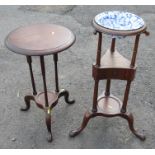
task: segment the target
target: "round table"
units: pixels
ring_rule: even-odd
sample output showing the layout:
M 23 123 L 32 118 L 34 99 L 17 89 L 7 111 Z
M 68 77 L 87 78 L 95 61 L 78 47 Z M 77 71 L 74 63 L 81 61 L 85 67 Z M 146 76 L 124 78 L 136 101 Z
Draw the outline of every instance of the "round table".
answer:
M 30 107 L 30 102 L 31 100 L 35 101 L 36 105 L 40 108 L 44 110 L 46 114 L 46 124 L 48 131 L 49 134 L 48 141 L 52 142 L 51 121 L 51 112 L 54 107 L 58 103 L 58 99 L 62 96 L 64 96 L 66 103 L 71 104 L 75 102 L 74 100 L 70 101 L 69 98 L 69 93 L 67 90 L 63 89 L 59 89 L 58 74 L 58 69 L 57 65 L 58 59 L 58 53 L 63 51 L 67 49 L 73 45 L 75 41 L 75 36 L 72 32 L 72 31 L 67 28 L 63 26 L 52 24 L 36 24 L 34 25 L 27 26 L 23 27 L 20 27 L 9 33 L 7 37 L 6 36 L 5 44 L 6 46 L 9 50 L 18 54 L 21 54 L 26 56 L 29 67 L 31 79 L 32 86 L 33 90 L 33 94 L 29 95 L 26 95 L 24 98 L 26 106 L 25 108 L 21 108 L 22 111 L 27 111 Z M 44 60 L 44 56 L 53 54 L 54 65 L 55 71 L 55 91 L 47 91 L 46 80 L 45 64 Z M 44 91 L 39 93 L 40 92 L 37 92 L 33 73 L 32 66 L 32 56 L 38 56 L 40 59 L 40 63 L 43 81 L 43 83 Z

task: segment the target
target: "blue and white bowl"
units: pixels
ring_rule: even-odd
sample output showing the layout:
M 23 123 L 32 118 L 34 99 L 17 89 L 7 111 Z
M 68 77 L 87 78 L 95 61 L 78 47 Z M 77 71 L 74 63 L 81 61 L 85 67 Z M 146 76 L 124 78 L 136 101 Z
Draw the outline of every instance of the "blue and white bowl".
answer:
M 118 11 L 106 11 L 101 13 L 96 16 L 95 17 L 95 22 L 99 25 L 105 28 L 115 30 L 124 30 L 128 31 L 129 30 L 135 30 L 140 28 L 144 26 L 145 24 L 145 23 L 142 18 L 134 14 L 128 12 Z

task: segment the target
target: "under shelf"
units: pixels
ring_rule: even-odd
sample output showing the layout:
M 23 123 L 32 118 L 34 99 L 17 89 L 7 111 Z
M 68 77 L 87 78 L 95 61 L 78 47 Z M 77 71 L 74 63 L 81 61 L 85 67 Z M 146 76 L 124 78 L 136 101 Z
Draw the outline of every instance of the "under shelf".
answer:
M 100 79 L 98 80 L 109 79 L 115 79 L 132 81 L 133 80 L 135 76 L 136 66 L 132 67 L 130 65 L 130 61 L 123 56 L 116 50 L 113 52 L 110 51 L 110 50 L 106 50 L 108 51 L 102 56 L 100 66 L 98 66 L 94 64 L 93 67 L 93 75 L 94 79 Z
M 35 101 L 39 107 L 45 107 L 45 92 L 41 92 L 40 94 L 39 92 L 35 98 Z M 48 103 L 50 107 L 53 103 L 57 102 L 58 98 L 58 93 L 54 92 L 47 92 L 48 102 Z
M 130 63 L 130 61 L 126 58 L 123 56 L 116 50 L 113 52 L 109 51 L 111 50 L 106 50 L 108 51 L 102 56 L 101 61 L 101 66 L 99 67 L 104 68 L 102 67 L 107 68 L 131 68 Z
M 121 112 L 122 104 L 123 104 L 121 100 L 111 94 L 112 95 L 106 96 L 105 97 L 104 92 L 98 99 L 98 112 L 101 113 L 105 114 L 106 115 L 113 115 L 120 114 Z

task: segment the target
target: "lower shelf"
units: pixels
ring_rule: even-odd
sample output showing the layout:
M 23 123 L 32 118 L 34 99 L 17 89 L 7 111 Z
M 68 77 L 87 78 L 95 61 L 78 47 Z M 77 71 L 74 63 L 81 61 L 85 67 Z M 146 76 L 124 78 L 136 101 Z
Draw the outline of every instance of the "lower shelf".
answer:
M 98 100 L 98 112 L 100 112 L 104 114 L 110 115 L 114 115 L 120 113 L 121 113 L 122 101 L 120 100 L 116 97 L 112 95 L 106 96 L 105 96 L 103 92 L 103 95 L 100 96 Z
M 53 104 L 54 103 L 58 100 L 58 93 L 54 92 L 47 92 L 48 97 L 48 101 L 49 105 Z M 36 103 L 43 106 L 44 108 L 45 104 L 45 94 L 46 93 L 42 92 L 38 94 L 35 98 Z

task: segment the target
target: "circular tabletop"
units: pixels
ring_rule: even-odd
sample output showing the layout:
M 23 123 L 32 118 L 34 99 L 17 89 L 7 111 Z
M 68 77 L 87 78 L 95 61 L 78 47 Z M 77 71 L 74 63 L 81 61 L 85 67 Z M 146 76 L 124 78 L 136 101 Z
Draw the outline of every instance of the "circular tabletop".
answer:
M 93 25 L 95 28 L 97 30 L 101 32 L 106 33 L 111 35 L 122 36 L 135 35 L 139 33 L 143 32 L 146 30 L 146 26 L 144 20 L 140 17 L 134 14 L 128 12 L 118 11 L 105 11 L 107 12 L 103 12 L 95 16 L 94 20 L 93 21 Z
M 11 32 L 10 32 L 6 38 L 5 43 L 7 48 L 12 51 L 19 54 L 31 56 L 36 56 L 47 55 L 57 53 L 62 51 L 70 47 L 75 41 L 75 35 L 67 28 L 59 25 L 49 24 L 38 24 L 34 25 L 23 27 L 18 28 Z

